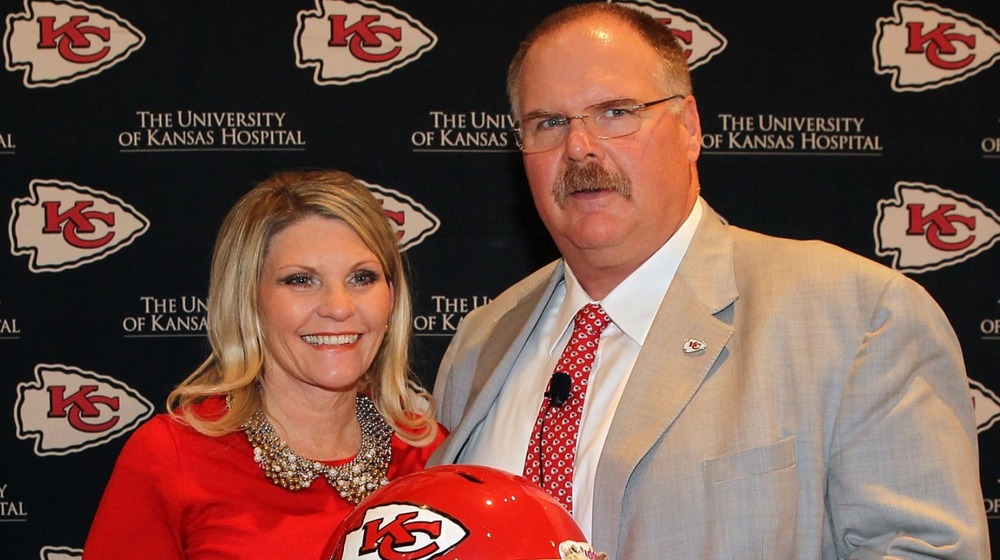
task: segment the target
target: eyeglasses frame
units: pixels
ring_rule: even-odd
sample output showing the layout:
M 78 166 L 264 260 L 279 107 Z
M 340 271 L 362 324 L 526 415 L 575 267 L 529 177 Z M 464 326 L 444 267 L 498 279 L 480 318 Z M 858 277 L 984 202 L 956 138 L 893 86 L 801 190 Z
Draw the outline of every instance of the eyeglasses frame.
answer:
M 626 107 L 626 109 L 633 112 L 642 111 L 654 106 L 676 99 L 686 97 L 686 94 L 675 94 L 667 97 Z M 558 148 L 565 140 L 549 148 L 529 152 L 524 150 L 520 124 L 520 120 L 513 123 L 512 129 L 517 147 L 524 153 L 541 153 Z M 578 115 L 566 116 L 560 119 L 560 124 L 568 125 L 571 120 L 578 119 L 582 121 L 593 116 L 588 113 Z M 617 136 L 604 136 L 594 135 L 598 140 L 607 140 L 613 138 L 621 138 L 636 133 L 639 129 L 635 131 Z

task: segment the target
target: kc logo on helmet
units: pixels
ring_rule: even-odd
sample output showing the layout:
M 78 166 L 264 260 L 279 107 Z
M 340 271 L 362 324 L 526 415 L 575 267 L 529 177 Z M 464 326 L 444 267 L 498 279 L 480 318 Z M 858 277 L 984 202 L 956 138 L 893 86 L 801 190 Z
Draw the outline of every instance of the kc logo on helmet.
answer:
M 124 60 L 144 44 L 145 36 L 130 23 L 116 14 L 103 8 L 72 0 L 24 0 L 25 12 L 8 14 L 3 44 L 7 71 L 24 70 L 23 84 L 28 88 L 57 86 L 98 74 Z
M 39 456 L 66 455 L 100 445 L 131 431 L 153 414 L 153 405 L 134 389 L 113 378 L 77 368 L 58 364 L 38 364 L 35 368 L 35 382 L 18 384 L 15 408 L 16 435 L 21 440 L 36 439 L 34 453 Z
M 68 182 L 41 179 L 32 181 L 29 187 L 31 197 L 12 200 L 13 211 L 9 224 L 11 251 L 14 255 L 30 255 L 29 269 L 34 272 L 55 272 L 76 267 L 104 258 L 130 244 L 148 229 L 149 221 L 133 207 L 113 195 Z
M 1000 240 L 1000 217 L 993 211 L 974 199 L 937 186 L 918 183 L 898 182 L 895 187 L 896 199 L 880 200 L 874 230 L 877 255 L 893 257 L 892 267 L 904 272 L 918 273 L 935 270 L 962 262 L 987 250 Z
M 436 45 L 438 37 L 418 21 L 402 11 L 367 0 L 348 1 L 340 0 L 316 0 L 317 10 L 299 12 L 294 44 L 297 66 L 301 68 L 314 67 L 314 82 L 319 85 L 343 85 L 362 81 L 388 73 L 416 60 Z
M 420 243 L 436 231 L 440 225 L 440 220 L 422 205 L 410 197 L 398 191 L 373 184 L 361 181 L 382 204 L 383 211 L 396 231 L 400 246 L 400 250 L 404 251 Z
M 639 0 L 624 0 L 616 3 L 631 6 L 656 18 L 663 24 L 668 27 L 684 49 L 688 60 L 689 67 L 693 69 L 706 63 L 726 48 L 727 44 L 726 38 L 717 31 L 713 27 L 694 15 L 681 9 L 658 3 Z
M 894 5 L 895 17 L 877 19 L 873 51 L 876 73 L 893 75 L 891 88 L 897 92 L 920 91 L 942 87 L 961 81 L 990 67 L 1000 58 L 1000 35 L 981 21 L 971 16 L 919 0 L 897 0 Z
M 341 555 L 335 560 L 430 560 L 441 556 L 469 537 L 469 530 L 457 521 L 430 508 L 403 503 L 395 503 L 373 507 L 367 510 L 360 526 L 346 534 Z

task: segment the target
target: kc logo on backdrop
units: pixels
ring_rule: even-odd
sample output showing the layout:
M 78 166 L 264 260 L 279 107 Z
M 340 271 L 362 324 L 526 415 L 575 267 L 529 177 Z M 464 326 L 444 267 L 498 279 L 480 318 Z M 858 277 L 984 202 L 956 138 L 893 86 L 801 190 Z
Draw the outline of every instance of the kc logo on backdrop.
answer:
M 991 390 L 977 381 L 970 379 L 969 384 L 972 394 L 975 413 L 975 418 L 977 425 L 977 431 L 981 433 L 989 429 L 1000 420 L 1000 398 Z
M 39 456 L 61 456 L 98 446 L 133 430 L 154 413 L 153 405 L 139 393 L 127 385 L 111 377 L 60 364 L 38 364 L 35 368 L 35 382 L 18 384 L 14 415 L 17 437 L 22 440 L 35 439 L 34 453 Z
M 438 37 L 420 22 L 400 10 L 368 0 L 347 1 L 339 0 L 316 0 L 317 10 L 305 10 L 298 13 L 294 44 L 296 55 L 296 65 L 301 68 L 314 67 L 314 82 L 318 85 L 344 85 L 384 75 L 416 60 L 436 45 Z
M 12 214 L 9 225 L 11 251 L 13 255 L 29 255 L 29 269 L 33 272 L 58 272 L 102 259 L 127 246 L 147 231 L 150 222 L 132 206 L 111 194 L 64 181 L 35 179 L 29 185 L 30 197 L 12 200 Z
M 894 17 L 877 19 L 873 49 L 876 73 L 893 75 L 891 88 L 898 92 L 916 92 L 942 87 L 961 81 L 990 67 L 1000 58 L 1000 34 L 972 16 L 918 0 L 897 0 L 894 5 Z
M 689 66 L 692 70 L 706 63 L 726 48 L 727 44 L 727 39 L 710 25 L 698 17 L 686 11 L 663 4 L 639 0 L 623 0 L 615 3 L 630 6 L 653 16 L 670 29 L 685 50 Z
M 82 557 L 83 549 L 64 547 L 44 546 L 40 551 L 41 560 L 80 560 Z
M 382 204 L 383 212 L 395 229 L 401 252 L 418 244 L 435 232 L 440 227 L 440 220 L 425 207 L 410 197 L 398 191 L 360 180 Z
M 24 70 L 23 84 L 30 88 L 58 86 L 95 75 L 123 61 L 144 45 L 146 36 L 129 22 L 113 12 L 103 8 L 71 0 L 24 0 L 25 13 L 10 13 L 6 19 L 6 29 L 3 42 L 6 69 L 10 71 Z
M 935 270 L 963 262 L 987 250 L 1000 241 L 1000 216 L 977 200 L 934 185 L 920 183 L 898 182 L 895 187 L 896 199 L 880 200 L 874 230 L 877 255 L 893 257 L 892 267 L 905 273 L 920 273 Z

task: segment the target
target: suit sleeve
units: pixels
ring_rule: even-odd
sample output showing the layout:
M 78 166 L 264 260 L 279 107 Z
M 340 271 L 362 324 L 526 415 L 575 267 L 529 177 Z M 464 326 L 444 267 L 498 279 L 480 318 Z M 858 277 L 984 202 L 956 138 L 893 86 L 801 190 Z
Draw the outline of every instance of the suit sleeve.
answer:
M 838 557 L 854 559 L 890 558 L 955 559 L 989 558 L 989 548 L 978 468 L 977 436 L 966 374 L 959 344 L 943 312 L 917 284 L 902 276 L 890 281 L 870 319 L 868 329 L 848 370 L 829 452 L 828 493 Z
M 171 420 L 157 417 L 135 431 L 123 448 L 104 493 L 88 535 L 83 554 L 84 560 L 102 560 L 131 559 L 138 556 L 160 560 L 183 560 L 179 496 L 183 495 L 181 468 L 176 444 L 168 424 Z
M 455 353 L 460 345 L 458 337 L 462 331 L 460 327 L 458 331 L 449 344 L 441 360 L 435 379 L 433 391 L 433 395 L 436 401 L 440 402 L 444 396 L 445 388 L 447 384 L 451 366 L 454 361 Z
M 472 377 L 473 372 L 461 370 L 454 372 L 456 361 L 460 352 L 467 348 L 466 335 L 482 326 L 477 324 L 469 328 L 481 314 L 481 307 L 471 311 L 463 320 L 448 346 L 441 360 L 435 380 L 433 393 L 437 409 L 438 420 L 449 430 L 454 430 L 461 418 L 468 395 L 458 388 L 464 389 L 466 384 L 461 382 L 466 379 L 452 379 L 452 375 Z

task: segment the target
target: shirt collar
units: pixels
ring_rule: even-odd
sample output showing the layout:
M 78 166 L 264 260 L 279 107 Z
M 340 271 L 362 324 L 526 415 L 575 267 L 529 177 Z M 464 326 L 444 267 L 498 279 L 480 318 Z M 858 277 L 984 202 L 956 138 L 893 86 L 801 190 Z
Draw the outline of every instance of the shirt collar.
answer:
M 638 268 L 610 292 L 600 303 L 613 322 L 612 328 L 616 327 L 637 344 L 642 345 L 651 327 L 652 322 L 686 251 L 703 214 L 702 201 L 699 196 L 689 215 L 674 234 Z M 579 309 L 592 301 L 577 280 L 570 267 L 566 264 L 564 283 L 565 295 L 556 316 L 554 326 L 563 328 L 554 332 L 549 346 L 550 354 L 562 351 L 559 342 L 572 326 L 573 318 Z

